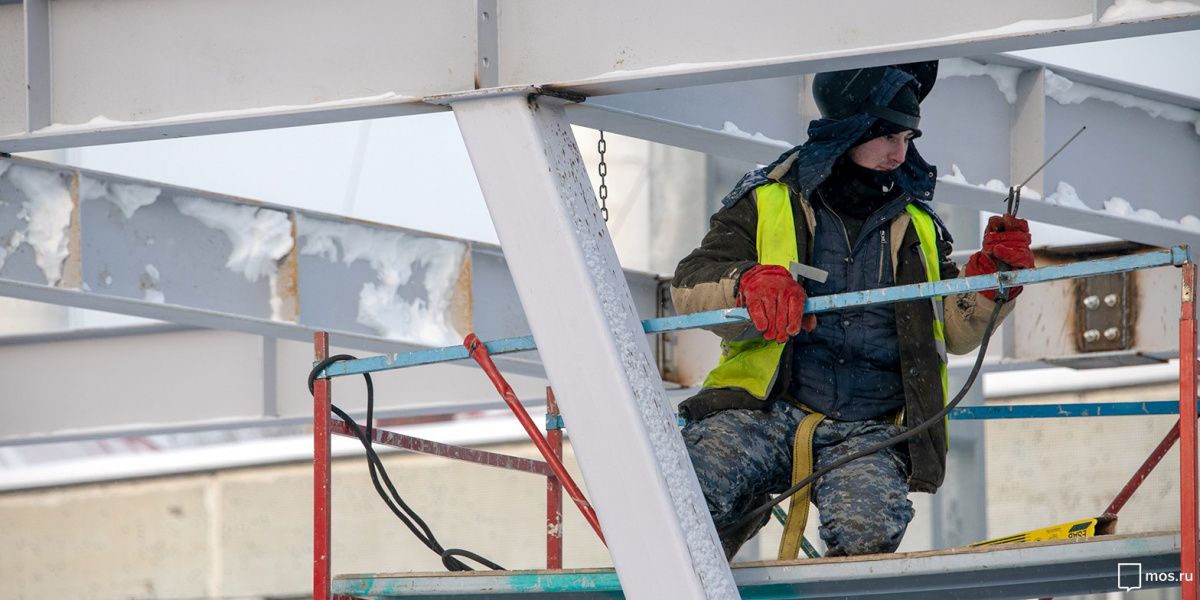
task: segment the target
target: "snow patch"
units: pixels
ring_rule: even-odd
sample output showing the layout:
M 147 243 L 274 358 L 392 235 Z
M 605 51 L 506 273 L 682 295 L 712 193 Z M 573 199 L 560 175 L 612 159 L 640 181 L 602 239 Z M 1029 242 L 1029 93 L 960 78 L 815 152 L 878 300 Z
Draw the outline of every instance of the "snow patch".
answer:
M 987 30 L 980 30 L 925 40 L 925 42 L 939 42 L 966 39 L 975 39 L 987 37 L 1058 30 L 1092 25 L 1092 13 L 1088 12 L 1075 17 L 1069 17 L 1058 19 L 1039 19 L 1023 20 Z M 895 44 L 888 46 L 876 46 L 880 48 L 894 48 Z M 858 50 L 869 50 L 869 48 L 861 48 Z
M 1100 22 L 1126 21 L 1171 16 L 1191 12 L 1200 11 L 1200 5 L 1189 2 L 1174 0 L 1162 0 L 1155 2 L 1147 0 L 1116 0 L 1113 5 L 1108 8 L 1100 18 Z
M 109 184 L 110 194 L 106 197 L 118 207 L 126 219 L 130 219 L 139 208 L 152 204 L 156 201 L 161 192 L 160 188 L 136 184 L 113 183 Z
M 312 219 L 297 215 L 298 233 L 303 242 L 300 251 L 302 255 L 316 255 L 332 262 L 340 261 L 348 266 L 360 259 L 367 261 L 376 274 L 378 281 L 365 283 L 360 291 L 357 321 L 373 329 L 384 337 L 431 346 L 448 346 L 460 344 L 465 334 L 454 329 L 451 316 L 454 288 L 463 265 L 467 248 L 463 243 L 400 232 L 375 229 L 353 224 Z M 399 287 L 415 284 L 423 288 L 426 298 L 411 298 L 399 293 Z M 412 281 L 417 268 L 424 268 L 424 278 L 419 281 Z
M 953 77 L 987 76 L 994 80 L 999 90 L 1010 105 L 1015 103 L 1017 99 L 1017 82 L 1022 70 L 1018 68 L 1002 65 L 986 64 L 964 58 L 951 58 L 940 60 L 938 67 L 937 79 L 943 79 Z
M 4 257 L 22 242 L 29 243 L 35 253 L 35 262 L 43 273 L 49 285 L 54 286 L 61 280 L 63 263 L 68 255 L 69 226 L 73 210 L 73 203 L 68 185 L 58 171 L 46 171 L 14 164 L 7 172 L 7 178 L 27 197 L 18 218 L 27 222 L 24 232 L 14 233 Z
M 167 124 L 260 115 L 270 115 L 295 111 L 310 111 L 316 109 L 351 107 L 361 105 L 371 105 L 387 101 L 413 101 L 419 98 L 389 92 L 378 95 L 300 105 L 281 105 L 249 109 L 195 113 L 138 121 L 122 121 L 111 119 L 103 115 L 99 115 L 84 123 L 64 124 L 56 123 L 33 131 L 39 134 L 52 134 L 125 127 L 135 125 Z
M 221 230 L 233 245 L 225 266 L 234 272 L 240 273 L 253 283 L 266 276 L 269 282 L 271 297 L 271 320 L 284 320 L 281 313 L 282 301 L 278 294 L 278 262 L 293 249 L 292 228 L 287 212 L 252 206 L 230 204 L 192 197 L 178 197 L 173 200 L 182 214 L 198 219 L 208 227 Z
M 768 137 L 760 132 L 756 132 L 752 134 L 742 130 L 734 123 L 730 121 L 725 121 L 721 132 L 743 138 L 768 143 L 782 147 L 790 148 L 794 145 L 789 142 Z
M 1056 192 L 1045 198 L 1045 203 L 1084 210 L 1091 210 L 1079 197 L 1074 187 L 1067 183 L 1060 181 L 1057 185 Z
M 998 179 L 992 179 L 984 184 L 971 184 L 963 174 L 961 170 L 956 164 L 951 164 L 951 174 L 940 176 L 937 181 L 972 186 L 1005 194 L 1009 193 L 1009 185 Z M 1026 198 L 1040 200 L 1042 197 L 1040 193 L 1027 187 L 1023 187 L 1021 193 L 1022 199 Z
M 970 185 L 962 173 L 960 169 L 956 164 L 952 164 L 951 167 L 952 173 L 938 178 L 941 181 L 956 183 L 966 185 Z
M 1151 116 L 1177 122 L 1192 124 L 1198 134 L 1200 134 L 1200 111 L 1150 99 L 1138 97 L 1127 93 L 1110 90 L 1083 83 L 1074 82 L 1046 68 L 1045 73 L 1045 94 L 1062 105 L 1077 104 L 1089 99 L 1109 102 L 1125 108 L 1132 108 L 1141 110 Z
M 81 174 L 80 181 L 80 201 L 85 202 L 105 197 L 108 193 L 107 186 L 104 182 Z
M 156 267 L 152 264 L 146 264 L 140 282 L 144 292 L 144 299 L 149 302 L 160 303 L 165 303 L 165 297 L 163 293 L 159 288 L 160 282 L 160 274 Z
M 0 160 L 0 176 L 1 178 L 11 165 L 11 163 L 5 160 Z
M 1180 226 L 1179 222 L 1169 220 L 1165 219 L 1155 211 L 1148 209 L 1137 209 L 1130 202 L 1123 198 L 1119 197 L 1113 197 L 1104 202 L 1104 212 L 1118 216 L 1149 223 L 1162 224 L 1173 226 Z
M 978 187 L 1007 194 L 1010 188 L 1002 181 L 998 179 L 992 179 Z

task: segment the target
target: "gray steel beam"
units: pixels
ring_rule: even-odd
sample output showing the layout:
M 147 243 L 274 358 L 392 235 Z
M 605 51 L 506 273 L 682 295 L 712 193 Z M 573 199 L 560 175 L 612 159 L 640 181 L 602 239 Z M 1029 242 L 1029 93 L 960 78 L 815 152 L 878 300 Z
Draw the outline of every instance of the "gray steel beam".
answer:
M 567 106 L 568 117 L 572 124 L 643 139 L 715 155 L 728 157 L 752 163 L 769 163 L 794 144 L 779 140 L 757 139 L 744 135 L 632 112 L 589 101 L 584 103 Z
M 1082 124 L 1090 129 L 1028 186 L 1046 197 L 1056 192 L 1061 181 L 1073 186 L 1091 211 L 1060 210 L 1027 195 L 1024 210 L 1046 222 L 1087 230 L 1093 222 L 1098 232 L 1146 243 L 1193 239 L 1200 222 L 1179 223 L 1187 215 L 1200 216 L 1200 199 L 1185 191 L 1200 189 L 1200 172 L 1188 165 L 1200 164 L 1200 99 L 1168 93 L 1092 75 L 1059 69 L 1049 72 L 1053 85 L 1047 88 L 1044 63 L 1006 56 L 990 56 L 973 60 L 944 61 L 943 76 L 923 106 L 923 136 L 917 143 L 925 157 L 940 168 L 939 174 L 948 178 L 956 165 L 970 183 L 981 185 L 996 179 L 1001 188 L 1027 176 Z M 768 163 L 792 143 L 803 140 L 799 134 L 775 140 L 724 131 L 721 119 L 732 121 L 744 132 L 786 132 L 798 129 L 796 110 L 788 108 L 798 93 L 793 79 L 759 81 L 741 86 L 725 85 L 601 97 L 567 108 L 574 123 L 753 163 Z M 1003 204 L 964 194 L 951 181 L 939 186 L 938 201 L 996 212 Z M 1165 220 L 1155 221 L 1147 214 L 1124 214 L 1104 204 L 1114 196 L 1126 199 L 1137 209 L 1153 210 Z
M 504 260 L 496 247 L 167 185 L 18 158 L 0 160 L 0 295 L 50 303 L 132 315 L 200 327 L 243 332 L 306 342 L 316 330 L 332 331 L 337 345 L 375 352 L 395 352 L 457 343 L 472 330 L 486 339 L 527 334 L 528 328 Z M 652 274 L 627 272 L 642 318 L 655 317 L 658 280 Z M 540 376 L 542 369 L 535 356 L 500 360 L 510 371 Z
M 1057 224 L 1152 246 L 1163 247 L 1185 244 L 1195 248 L 1200 241 L 1200 231 L 1187 229 L 1177 226 L 1169 226 L 1117 215 L 1111 213 L 1080 209 L 1033 200 L 1025 200 L 1021 202 L 1020 216 L 1038 222 Z M 940 181 L 938 187 L 938 198 L 940 202 L 996 213 L 1004 212 L 1006 192 L 948 181 Z M 1055 240 L 1035 240 L 1036 244 L 1053 245 Z M 975 240 L 964 240 L 963 245 L 970 245 Z
M 51 73 L 56 126 L 0 137 L 0 150 L 9 152 L 329 122 L 363 117 L 329 107 L 350 104 L 381 117 L 428 109 L 419 99 L 468 91 L 475 88 L 481 49 L 491 49 L 490 26 L 479 29 L 480 5 L 469 0 L 433 5 L 312 2 L 309 11 L 293 12 L 284 0 L 262 2 L 238 14 L 242 27 L 230 27 L 226 16 L 209 11 L 205 0 L 173 2 L 51 3 Z M 832 69 L 1004 51 L 1197 29 L 1200 23 L 1197 11 L 1164 16 L 1121 15 L 1089 0 L 1020 1 L 967 6 L 951 2 L 935 3 L 922 9 L 883 0 L 872 0 L 847 8 L 817 0 L 794 3 L 764 3 L 759 10 L 716 4 L 698 6 L 624 1 L 602 5 L 529 2 L 505 4 L 506 18 L 496 23 L 496 86 L 544 86 L 590 97 L 763 79 L 785 78 Z M 680 11 L 687 11 L 689 27 L 664 30 L 656 23 L 678 21 Z M 326 44 L 315 44 L 293 33 L 307 24 Z M 329 24 L 342 19 L 358 25 L 351 39 Z M 271 28 L 279 12 L 287 12 L 297 28 Z M 346 55 L 314 54 L 313 48 L 342 48 Z M 438 57 L 433 61 L 397 60 L 415 54 Z M 188 20 L 187 32 L 165 25 Z M 113 34 L 137 26 L 139 36 Z M 19 129 L 12 124 L 0 122 L 0 133 Z M 5 62 L 18 59 L 0 54 L 0 73 Z M 155 43 L 160 51 L 148 54 L 142 49 Z M 562 27 L 562 22 L 581 23 L 581 27 Z

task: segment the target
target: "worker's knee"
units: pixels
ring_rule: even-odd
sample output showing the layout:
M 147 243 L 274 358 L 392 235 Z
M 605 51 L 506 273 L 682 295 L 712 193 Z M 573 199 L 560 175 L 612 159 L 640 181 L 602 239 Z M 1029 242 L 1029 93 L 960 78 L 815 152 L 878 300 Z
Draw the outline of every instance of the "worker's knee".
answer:
M 828 547 L 830 555 L 853 555 L 895 552 L 914 514 L 903 472 L 899 465 L 901 458 L 888 449 L 875 455 L 859 459 L 834 471 L 817 483 L 815 498 L 820 514 L 820 535 Z
M 781 435 L 769 435 L 771 427 L 770 416 L 761 411 L 729 410 L 714 414 L 698 422 L 689 423 L 683 430 L 682 435 L 701 489 L 708 503 L 711 514 L 718 529 L 738 520 L 754 499 L 759 497 L 772 487 L 776 481 L 785 480 L 788 474 L 786 460 L 790 447 L 780 441 Z M 795 427 L 787 421 L 786 426 Z
M 835 514 L 827 518 L 823 513 L 819 532 L 822 539 L 828 547 L 827 556 L 847 556 L 894 552 L 900 544 L 908 524 L 913 515 L 911 503 L 904 507 L 895 507 L 891 511 L 875 514 Z

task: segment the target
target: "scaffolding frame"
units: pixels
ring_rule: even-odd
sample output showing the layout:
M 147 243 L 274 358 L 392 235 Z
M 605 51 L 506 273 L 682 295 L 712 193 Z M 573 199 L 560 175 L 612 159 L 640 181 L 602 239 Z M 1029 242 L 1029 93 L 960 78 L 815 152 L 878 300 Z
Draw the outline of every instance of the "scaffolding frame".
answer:
M 546 481 L 546 569 L 551 570 L 561 569 L 563 564 L 562 547 L 563 530 L 562 505 L 563 484 L 550 465 L 544 461 L 452 445 L 394 432 L 369 424 L 372 443 L 397 449 L 467 462 L 483 466 L 544 476 Z M 332 388 L 330 379 L 319 378 L 314 381 L 314 406 L 313 425 L 314 505 L 313 580 L 314 598 L 329 598 L 331 586 L 332 525 L 332 493 L 331 444 L 333 435 L 359 439 L 348 423 L 332 416 Z M 561 419 L 552 388 L 546 387 L 546 441 L 556 457 L 561 461 L 563 448 Z M 320 331 L 314 334 L 314 351 L 318 363 L 329 356 L 329 332 Z M 334 599 L 347 597 L 334 594 Z
M 1032 269 L 808 298 L 805 311 L 813 314 L 841 308 L 890 303 L 987 290 L 1166 266 L 1180 266 L 1182 283 L 1179 326 L 1179 416 L 1178 438 L 1181 444 L 1180 465 L 1180 580 L 1184 598 L 1197 599 L 1197 547 L 1200 540 L 1197 511 L 1200 506 L 1200 489 L 1197 485 L 1197 440 L 1195 287 L 1197 269 L 1187 247 Z M 331 433 L 346 433 L 344 426 L 334 425 L 329 412 L 332 378 L 468 358 L 470 354 L 463 345 L 407 353 L 371 357 L 332 364 L 319 373 L 314 386 L 314 599 L 323 600 L 330 597 L 330 499 L 329 442 Z M 647 334 L 744 322 L 748 321 L 745 309 L 739 308 L 642 321 Z M 483 343 L 490 355 L 534 350 L 536 346 L 531 335 Z M 589 576 L 555 580 L 552 588 L 536 588 L 541 592 L 572 592 L 572 585 L 594 586 L 598 582 Z M 1174 428 L 1130 482 L 1141 481 L 1165 451 L 1160 446 L 1174 440 Z M 314 336 L 317 361 L 328 356 L 328 334 L 321 332 Z M 547 416 L 547 431 L 556 431 L 562 420 Z M 360 590 L 361 579 L 345 582 L 348 589 Z M 963 418 L 988 418 L 988 415 L 965 413 Z M 1126 414 L 1152 411 L 1134 408 L 1124 408 Z M 1133 493 L 1126 489 L 1117 498 Z M 552 394 L 548 394 L 549 406 L 553 406 Z M 529 577 L 527 572 L 513 577 Z M 561 520 L 561 494 L 558 516 Z M 454 585 L 463 585 L 460 577 Z

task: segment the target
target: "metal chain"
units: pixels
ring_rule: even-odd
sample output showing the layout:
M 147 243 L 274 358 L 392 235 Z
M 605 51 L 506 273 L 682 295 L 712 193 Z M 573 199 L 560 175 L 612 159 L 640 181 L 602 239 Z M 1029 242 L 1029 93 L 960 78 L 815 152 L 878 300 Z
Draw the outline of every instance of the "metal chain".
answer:
M 609 215 L 606 203 L 608 195 L 608 189 L 606 184 L 607 166 L 605 159 L 606 143 L 604 136 L 604 132 L 600 130 L 600 137 L 597 146 L 600 159 L 598 167 L 598 173 L 600 177 L 600 184 L 598 190 L 598 195 L 601 207 L 601 214 L 605 222 L 607 222 Z

